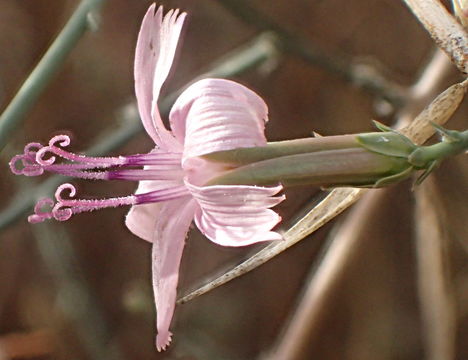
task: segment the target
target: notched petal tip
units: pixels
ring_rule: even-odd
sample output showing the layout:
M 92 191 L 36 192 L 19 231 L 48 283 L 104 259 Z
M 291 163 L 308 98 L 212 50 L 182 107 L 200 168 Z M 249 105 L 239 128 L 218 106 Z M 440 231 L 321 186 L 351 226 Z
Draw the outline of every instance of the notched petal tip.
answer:
M 170 10 L 163 18 L 163 7 L 159 6 L 156 11 L 156 5 L 152 4 L 145 15 L 143 19 L 138 37 L 135 56 L 134 72 L 135 80 L 135 88 L 139 112 L 144 126 L 147 132 L 159 148 L 173 148 L 178 146 L 170 133 L 165 127 L 161 119 L 157 105 L 160 91 L 166 79 L 171 68 L 184 19 L 185 13 L 180 14 L 179 11 Z
M 165 331 L 167 332 L 159 333 L 157 334 L 156 339 L 156 347 L 158 352 L 165 351 L 170 344 L 172 340 L 172 333 L 169 331 Z

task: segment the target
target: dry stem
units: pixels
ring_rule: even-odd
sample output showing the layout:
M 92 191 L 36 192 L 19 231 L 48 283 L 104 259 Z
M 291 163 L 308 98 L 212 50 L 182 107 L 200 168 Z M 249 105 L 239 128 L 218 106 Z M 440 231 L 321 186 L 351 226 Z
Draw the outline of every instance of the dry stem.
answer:
M 438 0 L 404 0 L 407 5 L 424 26 L 439 47 L 447 53 L 453 62 L 463 74 L 468 74 L 468 36 L 465 30 Z

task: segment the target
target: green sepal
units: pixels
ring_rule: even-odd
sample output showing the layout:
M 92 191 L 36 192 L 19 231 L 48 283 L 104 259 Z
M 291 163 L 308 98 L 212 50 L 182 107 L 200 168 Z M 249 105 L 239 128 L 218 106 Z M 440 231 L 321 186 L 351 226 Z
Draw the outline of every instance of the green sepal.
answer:
M 407 142 L 409 146 L 415 146 L 411 140 L 404 135 L 402 134 L 398 131 L 390 127 L 386 126 L 386 125 L 375 120 L 372 120 L 372 122 L 377 129 L 382 131 L 383 132 L 388 132 L 393 133 L 400 136 L 402 139 L 403 140 Z
M 426 147 L 417 147 L 407 158 L 408 162 L 412 165 L 417 169 L 421 169 L 429 167 L 428 166 L 428 162 L 426 158 L 425 157 L 426 151 Z
M 406 178 L 410 177 L 414 170 L 414 168 L 410 166 L 398 173 L 383 177 L 373 182 L 369 182 L 368 184 L 355 184 L 357 183 L 341 184 L 327 187 L 322 185 L 321 189 L 328 190 L 326 189 L 331 189 L 338 186 L 341 187 L 369 188 L 378 188 L 385 187 L 406 179 Z
M 452 130 L 445 129 L 436 124 L 432 124 L 443 137 L 442 141 L 433 145 L 417 147 L 407 158 L 408 162 L 418 169 L 429 169 L 434 161 L 441 161 L 448 156 L 452 156 L 465 151 L 468 149 L 468 131 L 461 132 Z
M 372 120 L 373 125 L 379 130 L 383 132 L 395 132 L 395 130 L 388 126 L 376 120 Z
M 380 154 L 395 157 L 406 158 L 418 147 L 403 135 L 393 131 L 391 132 L 367 133 L 357 135 L 356 137 L 359 144 L 367 150 Z
M 409 167 L 399 173 L 384 177 L 376 181 L 373 187 L 376 188 L 384 187 L 398 182 L 403 180 L 407 178 L 411 175 L 414 170 L 414 168 L 410 166 Z
M 428 176 L 431 173 L 439 166 L 440 162 L 441 161 L 434 160 L 436 161 L 432 161 L 430 164 L 418 178 L 416 179 L 414 184 L 413 187 L 420 185 Z
M 462 137 L 460 132 L 454 130 L 450 130 L 446 129 L 440 125 L 432 121 L 430 121 L 431 124 L 442 137 L 443 141 L 449 142 L 450 143 L 462 141 Z

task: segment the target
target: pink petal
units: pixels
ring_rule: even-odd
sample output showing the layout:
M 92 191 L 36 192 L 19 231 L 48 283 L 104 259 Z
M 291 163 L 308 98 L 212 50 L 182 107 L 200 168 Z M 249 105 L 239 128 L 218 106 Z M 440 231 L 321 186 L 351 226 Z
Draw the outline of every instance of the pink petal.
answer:
M 154 234 L 156 223 L 159 219 L 162 205 L 161 203 L 153 203 L 149 204 L 133 205 L 125 218 L 125 224 L 130 231 L 137 236 L 147 241 L 152 242 L 154 238 Z M 140 181 L 136 193 L 136 194 L 140 194 L 162 189 L 169 188 L 179 185 L 180 181 Z
M 169 327 L 173 316 L 175 305 L 180 263 L 185 242 L 185 238 L 194 215 L 197 205 L 195 201 L 187 198 L 169 201 L 162 204 L 159 214 L 154 233 L 152 257 L 153 285 L 157 315 L 157 331 L 156 344 L 158 351 L 164 350 L 171 340 L 171 334 Z
M 242 85 L 232 81 L 219 79 L 204 79 L 193 84 L 183 92 L 174 105 L 170 114 L 171 129 L 179 142 L 184 143 L 184 168 L 186 159 L 213 152 L 244 147 L 262 146 L 266 144 L 266 139 L 264 135 L 264 126 L 267 119 L 268 110 L 264 101 L 255 93 Z
M 153 240 L 155 223 L 158 217 L 161 210 L 161 203 L 150 204 L 136 205 L 132 206 L 130 210 L 125 219 L 125 224 L 130 231 L 135 235 L 147 241 L 152 242 Z
M 199 206 L 195 214 L 195 223 L 202 233 L 215 243 L 225 246 L 242 246 L 264 241 L 283 239 L 279 233 L 270 230 L 281 221 L 281 217 L 270 208 L 284 200 L 284 196 L 273 197 L 281 190 L 283 186 L 269 187 L 241 186 L 215 186 L 199 187 L 186 183 L 186 184 Z
M 137 42 L 135 58 L 134 72 L 135 80 L 135 88 L 139 111 L 144 126 L 146 130 L 158 147 L 165 149 L 173 149 L 179 145 L 177 143 L 171 134 L 165 127 L 161 119 L 157 104 L 158 99 L 161 88 L 169 73 L 173 60 L 180 34 L 186 14 L 184 13 L 178 15 L 178 10 L 175 11 L 171 10 L 162 18 L 163 9 L 160 6 L 155 14 L 155 3 L 148 10 L 142 22 Z

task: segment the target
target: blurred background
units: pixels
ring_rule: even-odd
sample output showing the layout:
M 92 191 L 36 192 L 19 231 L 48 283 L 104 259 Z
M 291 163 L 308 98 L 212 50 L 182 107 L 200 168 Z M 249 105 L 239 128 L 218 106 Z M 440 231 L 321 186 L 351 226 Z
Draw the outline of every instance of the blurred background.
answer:
M 0 236 L 0 359 L 257 359 L 278 346 L 311 275 L 349 211 L 281 255 L 252 272 L 178 308 L 172 326 L 174 341 L 167 352 L 157 353 L 154 346 L 155 318 L 150 275 L 150 245 L 131 234 L 122 223 L 127 209 L 110 209 L 79 215 L 63 223 L 27 224 L 27 215 L 33 212 L 33 206 L 10 217 L 23 195 L 38 198 L 49 194 L 37 186 L 48 177 L 20 178 L 10 173 L 7 161 L 31 141 L 47 142 L 53 135 L 65 133 L 72 136 L 71 151 L 80 152 L 110 140 L 116 143 L 110 155 L 145 153 L 154 146 L 148 136 L 138 129 L 134 105 L 133 56 L 140 22 L 151 1 L 108 0 L 100 12 L 98 31 L 86 33 L 0 156 L 0 217 L 3 221 Z M 416 115 L 431 97 L 416 97 L 413 87 L 436 52 L 432 40 L 401 1 L 292 0 L 288 1 L 169 0 L 160 2 L 166 9 L 179 8 L 189 14 L 173 68 L 162 95 L 172 93 L 203 73 L 230 59 L 238 59 L 228 67 L 229 77 L 255 90 L 269 105 L 268 139 L 272 141 L 311 136 L 312 132 L 327 135 L 372 131 L 371 118 L 391 125 L 405 113 Z M 418 296 L 417 246 L 415 242 L 415 196 L 409 181 L 386 190 L 379 203 L 356 227 L 360 242 L 314 321 L 317 329 L 304 340 L 307 345 L 296 358 L 309 359 L 423 359 L 428 355 L 423 333 L 432 325 L 423 321 Z M 77 6 L 79 1 L 21 0 L 0 0 L 0 106 L 3 110 Z M 468 198 L 466 157 L 460 156 L 446 162 L 432 175 L 444 230 L 446 265 L 455 317 L 453 359 L 468 359 L 468 297 L 467 234 Z M 180 296 L 226 271 L 259 250 L 261 246 L 233 249 L 213 245 L 194 228 L 190 232 L 182 262 L 179 290 Z M 325 195 L 321 188 L 288 189 L 287 200 L 279 206 L 285 228 Z M 135 183 L 74 181 L 79 195 L 99 198 L 132 194 Z M 456 69 L 440 60 L 439 78 L 427 92 L 432 97 L 461 78 Z M 468 107 L 465 101 L 446 127 L 465 131 Z M 125 141 L 114 140 L 117 131 L 134 131 Z M 246 51 L 253 60 L 238 60 Z

